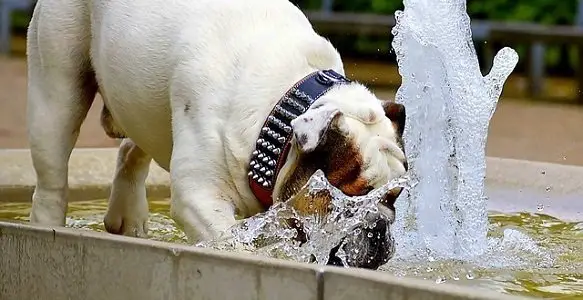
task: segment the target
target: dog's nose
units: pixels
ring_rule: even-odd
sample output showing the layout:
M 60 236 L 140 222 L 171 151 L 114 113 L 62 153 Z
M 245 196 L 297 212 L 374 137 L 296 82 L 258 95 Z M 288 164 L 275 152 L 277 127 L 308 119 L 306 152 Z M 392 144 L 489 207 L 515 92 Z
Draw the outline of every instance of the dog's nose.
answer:
M 370 231 L 372 231 L 377 234 L 381 237 L 384 237 L 387 232 L 388 228 L 390 224 L 388 217 L 383 214 L 379 213 L 369 213 L 366 218 L 367 223 L 367 227 L 373 229 Z

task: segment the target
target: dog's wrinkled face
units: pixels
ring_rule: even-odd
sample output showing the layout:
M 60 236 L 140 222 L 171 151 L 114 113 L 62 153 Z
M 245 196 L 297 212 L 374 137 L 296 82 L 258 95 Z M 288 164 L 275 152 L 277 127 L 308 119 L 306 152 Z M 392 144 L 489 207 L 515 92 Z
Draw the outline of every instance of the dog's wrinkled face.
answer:
M 374 102 L 370 101 L 347 107 L 342 104 L 329 99 L 320 99 L 306 112 L 292 122 L 298 155 L 295 166 L 284 182 L 279 199 L 287 199 L 296 193 L 316 170 L 320 169 L 324 172 L 330 183 L 348 195 L 353 196 L 364 195 L 406 172 L 407 164 L 403 148 L 402 136 L 405 123 L 405 109 L 402 105 L 387 101 L 380 101 L 374 98 Z M 379 214 L 368 215 L 369 223 L 377 224 L 372 228 L 360 228 L 355 235 L 349 235 L 344 242 L 344 250 L 351 258 L 349 262 L 350 266 L 374 269 L 385 263 L 393 256 L 394 244 L 389 228 L 394 220 L 394 203 L 402 190 L 394 189 L 385 195 L 379 208 Z M 310 209 L 326 207 L 327 203 L 313 203 L 330 201 L 323 196 L 316 200 L 312 199 L 298 202 L 293 205 L 302 213 L 324 213 Z M 338 247 L 332 251 L 329 264 L 341 264 L 335 254 Z

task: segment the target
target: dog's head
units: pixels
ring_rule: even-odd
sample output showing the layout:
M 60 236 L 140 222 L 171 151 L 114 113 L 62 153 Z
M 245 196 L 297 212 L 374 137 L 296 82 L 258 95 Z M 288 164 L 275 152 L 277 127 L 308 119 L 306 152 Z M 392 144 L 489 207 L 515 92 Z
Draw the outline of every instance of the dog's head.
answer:
M 316 101 L 307 111 L 292 122 L 294 137 L 288 160 L 282 169 L 275 190 L 279 199 L 288 199 L 298 192 L 316 170 L 322 170 L 330 183 L 346 194 L 352 196 L 364 195 L 406 172 L 407 164 L 404 152 L 402 136 L 405 124 L 405 106 L 388 101 L 380 100 L 361 84 L 353 83 L 336 87 Z M 389 228 L 394 219 L 394 204 L 401 191 L 398 187 L 386 194 L 381 202 L 378 214 L 368 216 L 377 225 L 372 228 L 361 228 L 358 234 L 348 237 L 344 244 L 344 251 L 352 257 L 349 262 L 352 266 L 375 269 L 389 260 L 395 250 Z M 318 204 L 294 203 L 295 208 L 305 213 L 323 213 L 315 210 L 327 206 L 326 199 L 320 199 Z M 339 260 L 335 257 L 336 247 L 331 254 L 330 264 L 338 264 Z

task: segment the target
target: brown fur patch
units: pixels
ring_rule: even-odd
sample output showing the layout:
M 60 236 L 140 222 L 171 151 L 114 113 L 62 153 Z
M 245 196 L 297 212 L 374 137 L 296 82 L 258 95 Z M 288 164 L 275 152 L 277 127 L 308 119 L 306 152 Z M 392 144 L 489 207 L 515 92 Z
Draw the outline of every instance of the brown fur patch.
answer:
M 302 191 L 293 197 L 289 202 L 299 214 L 304 216 L 311 215 L 316 215 L 325 216 L 329 211 L 331 198 L 329 193 L 327 191 L 323 191 L 310 195 L 307 194 L 307 191 Z
M 406 113 L 405 106 L 391 101 L 382 101 L 382 105 L 385 112 L 385 116 L 391 120 L 396 131 L 400 138 L 403 134 L 406 118 Z
M 362 170 L 363 159 L 354 142 L 347 137 L 344 136 L 338 131 L 332 128 L 327 133 L 325 142 L 314 151 L 309 153 L 300 154 L 298 165 L 282 188 L 281 198 L 286 200 L 295 195 L 294 199 L 291 200 L 292 206 L 302 213 L 307 214 L 318 214 L 327 213 L 330 202 L 330 195 L 326 193 L 317 195 L 308 195 L 300 190 L 307 182 L 316 170 L 321 169 L 324 173 L 331 184 L 339 189 L 346 194 L 351 196 L 367 194 L 371 189 L 365 179 L 359 177 Z

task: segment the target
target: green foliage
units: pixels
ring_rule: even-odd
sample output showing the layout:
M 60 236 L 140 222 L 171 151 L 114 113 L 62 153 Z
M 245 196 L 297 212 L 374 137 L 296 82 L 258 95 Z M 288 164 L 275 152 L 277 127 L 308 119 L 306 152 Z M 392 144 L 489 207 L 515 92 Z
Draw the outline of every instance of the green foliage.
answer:
M 582 0 L 467 0 L 467 11 L 472 19 L 530 22 L 543 24 L 564 25 L 575 24 L 578 2 Z M 390 38 L 385 40 L 362 37 L 356 38 L 344 36 L 330 37 L 337 47 L 345 54 L 358 56 L 363 55 L 373 56 L 384 60 L 390 47 Z M 385 14 L 393 15 L 395 11 L 403 8 L 403 0 L 334 0 L 334 11 L 343 11 Z M 563 70 L 568 69 L 572 70 L 576 62 L 573 47 L 561 46 L 548 46 L 545 61 L 551 70 L 556 69 Z M 14 29 L 18 32 L 25 32 L 30 16 L 30 12 L 18 12 L 13 15 Z M 290 0 L 304 10 L 318 10 L 321 6 L 322 0 Z M 518 50 L 522 58 L 526 55 L 525 47 L 521 45 L 510 45 Z M 525 63 L 522 59 L 520 64 Z
M 549 24 L 573 24 L 575 20 L 577 9 L 577 0 L 563 0 L 559 1 L 555 0 L 467 0 L 467 6 L 468 14 L 474 19 L 502 20 L 503 21 L 522 21 Z M 402 9 L 403 5 L 401 0 L 334 0 L 334 11 L 342 11 L 365 12 L 383 14 L 392 14 L 398 9 Z M 321 0 L 297 0 L 292 1 L 304 9 L 318 9 L 321 5 Z
M 479 19 L 497 20 L 506 21 L 520 21 L 546 24 L 567 25 L 574 24 L 578 5 L 577 0 L 564 0 L 560 1 L 552 0 L 514 0 L 510 1 L 506 0 L 468 0 L 468 13 L 472 18 Z
M 554 25 L 575 25 L 578 4 L 578 0 L 467 0 L 467 12 L 473 20 L 511 21 L 526 22 Z M 334 0 L 334 11 L 343 11 L 360 12 L 392 15 L 395 11 L 403 8 L 403 0 Z M 361 37 L 351 40 L 341 37 L 335 37 L 331 39 L 338 43 L 339 48 L 344 54 L 353 55 L 370 55 L 378 57 L 379 50 L 383 56 L 389 48 L 390 40 L 383 40 Z M 565 46 L 549 45 L 546 51 L 545 61 L 550 71 L 558 71 L 562 73 L 572 73 L 576 62 L 573 52 L 572 47 Z M 319 9 L 321 5 L 321 0 L 295 0 L 301 9 Z M 516 49 L 521 57 L 526 58 L 527 48 L 523 45 L 516 44 L 511 46 Z M 525 67 L 526 60 L 522 59 L 517 67 L 520 69 Z M 480 54 L 482 49 L 477 49 Z

